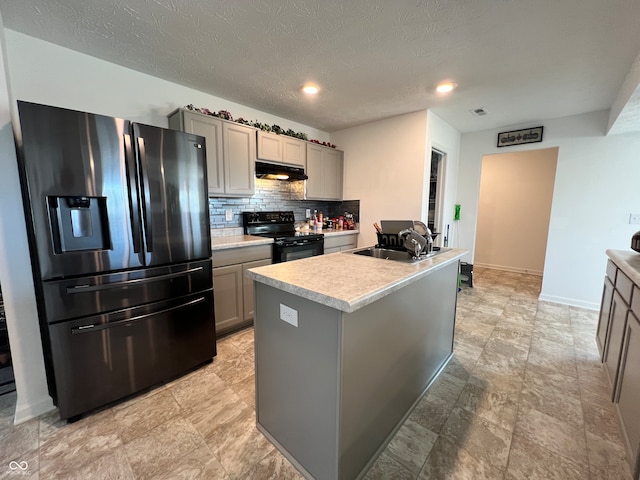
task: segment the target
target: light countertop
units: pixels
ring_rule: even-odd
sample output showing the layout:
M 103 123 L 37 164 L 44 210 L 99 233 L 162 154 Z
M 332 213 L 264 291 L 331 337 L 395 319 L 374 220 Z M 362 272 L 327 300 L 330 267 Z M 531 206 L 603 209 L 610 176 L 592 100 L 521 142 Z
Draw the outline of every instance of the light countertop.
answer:
M 363 256 L 342 252 L 307 258 L 294 261 L 269 265 L 248 270 L 247 276 L 252 279 L 290 293 L 348 313 L 357 310 L 450 263 L 456 261 L 468 252 L 463 249 L 452 249 L 428 259 L 412 264 Z
M 249 235 L 244 235 L 226 235 L 212 236 L 211 241 L 212 251 L 261 245 L 273 243 L 273 239 L 264 237 Z M 317 233 L 321 233 L 327 236 L 336 236 L 354 234 L 358 234 L 360 230 L 322 230 Z
M 358 229 L 352 230 L 332 230 L 324 229 L 319 231 L 309 230 L 301 230 L 301 231 L 313 233 L 321 233 L 326 236 L 337 236 L 353 234 L 359 234 L 359 230 Z
M 211 238 L 212 251 L 234 248 L 255 246 L 273 243 L 273 239 L 269 238 L 249 235 L 232 235 L 228 236 L 215 236 Z
M 631 281 L 637 285 L 640 285 L 640 253 L 634 251 L 612 250 L 610 249 L 606 251 L 607 256 L 629 277 Z

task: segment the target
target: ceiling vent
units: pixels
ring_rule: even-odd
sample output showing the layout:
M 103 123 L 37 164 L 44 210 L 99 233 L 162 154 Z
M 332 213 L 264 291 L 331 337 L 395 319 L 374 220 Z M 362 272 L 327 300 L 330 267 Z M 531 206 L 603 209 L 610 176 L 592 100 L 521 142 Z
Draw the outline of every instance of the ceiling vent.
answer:
M 481 108 L 478 108 L 470 110 L 471 113 L 476 116 L 481 117 L 479 116 L 484 116 L 488 114 L 487 110 L 483 107 L 479 107 Z

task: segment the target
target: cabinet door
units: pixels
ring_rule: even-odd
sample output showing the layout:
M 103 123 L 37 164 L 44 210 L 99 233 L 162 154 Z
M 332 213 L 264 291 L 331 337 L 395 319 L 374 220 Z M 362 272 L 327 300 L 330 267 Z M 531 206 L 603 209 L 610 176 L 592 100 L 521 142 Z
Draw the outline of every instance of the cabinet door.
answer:
M 620 357 L 622 346 L 623 337 L 626 329 L 628 306 L 618 291 L 614 290 L 609 321 L 609 325 L 604 356 L 605 368 L 612 390 L 612 401 L 614 398 L 615 388 Z
M 307 160 L 306 173 L 309 178 L 306 182 L 306 197 L 310 199 L 319 198 L 323 198 L 322 182 L 323 170 L 322 166 L 323 162 L 323 151 L 322 147 L 316 146 L 311 144 L 307 144 Z
M 640 328 L 640 322 L 632 310 L 628 316 L 624 338 L 617 385 L 618 385 L 617 406 L 620 417 L 625 442 L 629 458 L 635 459 L 638 453 L 637 449 L 640 445 Z
M 306 143 L 300 140 L 285 136 L 282 137 L 283 151 L 283 162 L 301 167 L 306 169 Z
M 613 285 L 609 277 L 605 277 L 601 306 L 597 330 L 596 340 L 600 355 L 601 360 L 604 361 L 604 357 L 606 345 L 606 336 L 609 324 L 609 318 L 611 310 L 611 306 L 613 295 Z
M 223 148 L 225 172 L 225 192 L 227 195 L 240 196 L 250 196 L 254 194 L 255 188 L 256 135 L 254 129 L 238 124 L 227 122 L 223 122 Z
M 243 312 L 242 291 L 243 293 L 242 278 L 243 274 L 242 265 L 232 265 L 230 266 L 213 268 L 214 304 L 216 331 L 217 337 L 238 327 L 244 323 Z
M 342 200 L 343 169 L 343 156 L 342 152 L 332 149 L 326 149 L 324 152 L 323 165 L 324 169 L 323 176 L 323 189 L 326 199 Z
M 258 130 L 257 133 L 257 157 L 262 160 L 271 161 L 276 161 L 280 162 L 283 161 L 283 141 L 282 136 Z
M 208 180 L 208 192 L 211 194 L 220 194 L 224 193 L 224 176 L 222 132 L 222 121 L 218 119 L 188 112 L 183 112 L 184 128 L 185 132 L 196 134 L 205 137 L 206 143 L 207 176 Z
M 307 199 L 338 200 L 342 200 L 343 152 L 326 147 L 309 144 L 307 144 L 307 167 L 306 172 L 309 178 L 307 181 L 306 190 Z
M 252 321 L 254 317 L 254 281 L 250 279 L 246 276 L 246 271 L 249 269 L 271 264 L 272 262 L 270 258 L 265 260 L 260 260 L 243 264 L 243 271 L 242 275 L 244 304 L 244 321 Z

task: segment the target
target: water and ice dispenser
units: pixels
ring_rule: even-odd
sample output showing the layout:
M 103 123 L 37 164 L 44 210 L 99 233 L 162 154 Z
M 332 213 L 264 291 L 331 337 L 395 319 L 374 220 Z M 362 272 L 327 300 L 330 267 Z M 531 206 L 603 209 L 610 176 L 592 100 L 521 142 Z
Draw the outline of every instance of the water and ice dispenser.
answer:
M 104 250 L 110 248 L 106 197 L 72 196 L 47 196 L 47 202 L 50 215 L 52 235 L 55 254 L 68 252 L 94 250 Z

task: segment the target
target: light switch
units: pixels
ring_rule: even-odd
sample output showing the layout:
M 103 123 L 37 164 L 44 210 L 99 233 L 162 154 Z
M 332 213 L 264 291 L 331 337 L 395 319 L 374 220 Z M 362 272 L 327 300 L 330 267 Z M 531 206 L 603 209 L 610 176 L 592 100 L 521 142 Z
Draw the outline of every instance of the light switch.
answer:
M 233 219 L 233 211 L 230 209 L 226 209 L 225 212 L 225 220 L 228 221 L 232 221 Z

